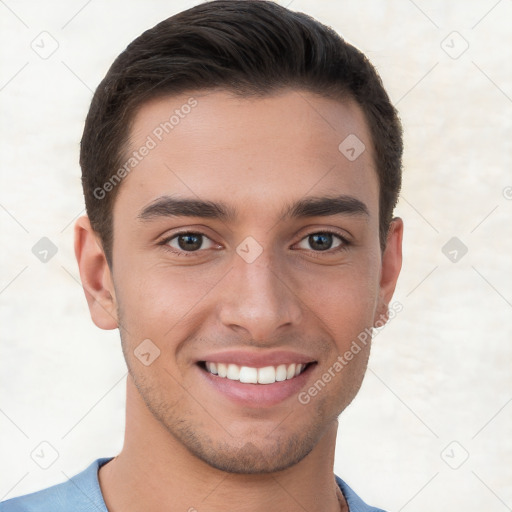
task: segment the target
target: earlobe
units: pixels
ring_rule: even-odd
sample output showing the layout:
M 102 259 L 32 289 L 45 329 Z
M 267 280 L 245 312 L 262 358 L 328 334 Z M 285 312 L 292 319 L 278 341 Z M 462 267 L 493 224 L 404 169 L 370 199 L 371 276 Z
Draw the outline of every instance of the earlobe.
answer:
M 88 304 L 92 320 L 97 326 L 103 329 L 114 329 L 118 327 L 117 308 L 112 276 L 102 247 L 97 235 L 92 228 L 88 216 L 82 216 L 76 221 L 74 231 L 75 238 L 74 247 L 82 284 Z
M 388 234 L 386 247 L 382 256 L 379 297 L 374 320 L 374 327 L 382 327 L 388 320 L 389 311 L 388 306 L 392 298 L 400 272 L 402 264 L 402 249 L 403 227 L 403 222 L 401 218 L 395 217 L 391 222 Z

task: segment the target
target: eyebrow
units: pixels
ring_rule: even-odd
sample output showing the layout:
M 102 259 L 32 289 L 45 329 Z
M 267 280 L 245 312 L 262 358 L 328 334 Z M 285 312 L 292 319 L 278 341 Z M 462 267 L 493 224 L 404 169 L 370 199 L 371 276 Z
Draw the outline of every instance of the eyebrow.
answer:
M 222 220 L 228 222 L 236 220 L 237 216 L 237 209 L 223 202 L 166 196 L 162 196 L 143 208 L 138 217 L 142 222 L 164 217 L 197 217 Z M 369 216 L 369 211 L 365 203 L 355 197 L 346 195 L 340 195 L 332 197 L 306 197 L 284 207 L 281 213 L 282 220 L 288 220 L 294 218 L 305 218 L 319 216 L 325 217 L 334 215 L 355 216 Z

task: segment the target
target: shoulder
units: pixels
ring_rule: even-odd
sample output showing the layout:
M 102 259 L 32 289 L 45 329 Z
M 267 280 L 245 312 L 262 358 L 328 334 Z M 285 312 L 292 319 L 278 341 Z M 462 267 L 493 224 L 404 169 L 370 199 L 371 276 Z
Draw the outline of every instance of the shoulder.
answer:
M 67 481 L 32 493 L 6 500 L 0 503 L 0 512 L 68 512 L 72 510 L 76 512 L 107 512 L 98 480 L 98 469 L 112 458 L 98 458 L 84 470 Z
M 385 512 L 384 510 L 367 505 L 341 478 L 335 475 L 335 479 L 347 502 L 349 508 L 349 512 Z

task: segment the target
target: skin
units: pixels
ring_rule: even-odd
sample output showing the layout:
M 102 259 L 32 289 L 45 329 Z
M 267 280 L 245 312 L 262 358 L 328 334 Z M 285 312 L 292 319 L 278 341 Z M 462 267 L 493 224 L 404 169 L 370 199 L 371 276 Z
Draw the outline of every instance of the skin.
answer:
M 128 369 L 125 443 L 120 454 L 99 470 L 100 484 L 109 512 L 170 510 L 319 511 L 348 510 L 344 499 L 338 500 L 333 469 L 338 416 L 354 398 L 364 377 L 369 353 L 369 343 L 307 404 L 300 403 L 296 394 L 269 408 L 243 407 L 231 401 L 198 376 L 197 357 L 226 349 L 268 352 L 278 349 L 298 351 L 316 361 L 302 390 L 308 390 L 364 330 L 385 319 L 401 267 L 402 219 L 393 219 L 384 253 L 379 249 L 378 184 L 370 134 L 362 110 L 353 102 L 327 99 L 305 91 L 286 90 L 270 97 L 254 99 L 238 98 L 222 90 L 155 99 L 139 108 L 131 132 L 131 151 L 140 147 L 155 128 L 193 95 L 199 104 L 122 180 L 113 213 L 114 236 L 112 269 L 108 267 L 100 242 L 85 216 L 75 225 L 75 251 L 92 319 L 102 329 L 119 328 Z M 238 210 L 235 220 L 162 216 L 143 221 L 138 218 L 141 211 L 159 197 L 168 195 L 225 202 Z M 339 215 L 281 220 L 282 207 L 301 198 L 336 194 L 354 196 L 366 205 L 369 215 Z M 157 244 L 180 229 L 205 235 L 201 248 L 185 256 L 176 237 L 166 246 Z M 367 149 L 352 163 L 337 148 L 350 133 L 363 141 Z M 235 248 L 249 235 L 259 243 L 263 252 L 250 264 L 238 255 Z M 146 367 L 133 352 L 144 339 L 149 339 L 160 349 L 160 356 Z M 308 236 L 331 229 L 350 242 L 346 245 L 334 235 L 331 250 L 319 251 Z M 344 250 L 333 252 L 342 243 Z

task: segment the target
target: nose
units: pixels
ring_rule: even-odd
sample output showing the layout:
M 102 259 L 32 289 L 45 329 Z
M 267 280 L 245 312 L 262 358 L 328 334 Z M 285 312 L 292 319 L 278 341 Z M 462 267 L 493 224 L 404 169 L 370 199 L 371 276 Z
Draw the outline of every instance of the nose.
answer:
M 222 296 L 218 302 L 220 320 L 223 325 L 247 337 L 257 344 L 262 345 L 271 343 L 272 338 L 281 334 L 277 331 L 284 328 L 293 329 L 298 327 L 302 317 L 302 304 L 294 289 L 292 276 L 273 260 L 269 251 L 264 251 L 256 260 L 249 263 L 239 256 L 235 255 L 233 266 L 226 277 L 222 289 Z

